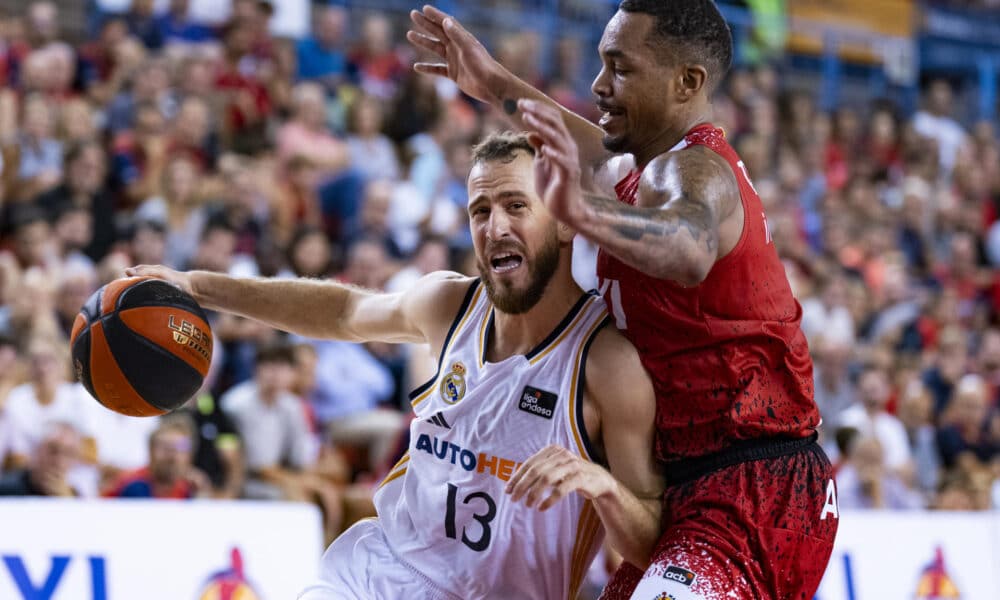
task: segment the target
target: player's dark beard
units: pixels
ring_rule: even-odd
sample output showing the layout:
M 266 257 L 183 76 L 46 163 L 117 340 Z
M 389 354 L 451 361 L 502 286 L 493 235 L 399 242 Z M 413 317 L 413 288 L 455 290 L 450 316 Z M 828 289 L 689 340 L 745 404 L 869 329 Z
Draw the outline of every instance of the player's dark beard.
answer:
M 503 284 L 497 286 L 492 278 L 494 274 L 487 264 L 477 259 L 477 266 L 487 291 L 488 296 L 496 309 L 507 314 L 523 314 L 535 306 L 540 300 L 548 284 L 558 267 L 560 252 L 560 247 L 557 235 L 554 230 L 552 234 L 544 243 L 535 259 L 529 263 L 524 259 L 529 270 L 529 282 L 526 290 L 518 290 Z
M 615 154 L 619 154 L 628 153 L 629 142 L 626 135 L 614 136 L 604 135 L 602 139 L 602 144 L 606 150 Z

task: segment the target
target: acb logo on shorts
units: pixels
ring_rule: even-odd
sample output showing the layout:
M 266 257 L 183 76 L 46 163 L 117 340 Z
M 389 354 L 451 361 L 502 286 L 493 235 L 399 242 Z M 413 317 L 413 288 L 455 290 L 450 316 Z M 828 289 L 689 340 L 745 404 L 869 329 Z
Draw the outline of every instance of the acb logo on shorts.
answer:
M 669 565 L 663 575 L 664 578 L 670 580 L 680 583 L 686 586 L 691 586 L 694 582 L 696 578 L 696 574 L 690 570 L 681 568 L 676 566 Z

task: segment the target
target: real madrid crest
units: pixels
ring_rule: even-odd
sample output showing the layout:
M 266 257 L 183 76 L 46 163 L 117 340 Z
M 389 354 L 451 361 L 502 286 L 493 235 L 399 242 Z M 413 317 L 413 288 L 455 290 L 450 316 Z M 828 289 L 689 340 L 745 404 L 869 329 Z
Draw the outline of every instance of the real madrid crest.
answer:
M 440 385 L 440 395 L 443 401 L 449 404 L 454 404 L 460 401 L 464 396 L 466 392 L 466 385 L 465 376 L 467 371 L 465 366 L 460 362 L 453 363 L 449 374 L 445 376 Z

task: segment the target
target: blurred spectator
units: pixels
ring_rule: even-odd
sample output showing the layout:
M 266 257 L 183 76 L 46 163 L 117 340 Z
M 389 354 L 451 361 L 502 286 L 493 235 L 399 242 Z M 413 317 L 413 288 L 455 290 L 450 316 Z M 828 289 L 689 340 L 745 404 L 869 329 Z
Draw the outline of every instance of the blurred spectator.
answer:
M 160 38 L 164 44 L 178 43 L 183 44 L 195 44 L 209 42 L 215 38 L 211 29 L 191 20 L 189 15 L 190 7 L 190 0 L 170 0 L 168 10 L 162 15 L 156 18 L 155 24 Z
M 222 68 L 215 80 L 215 89 L 226 97 L 221 133 L 224 147 L 238 152 L 252 154 L 266 146 L 267 120 L 274 108 L 266 85 L 253 69 L 245 69 L 240 65 L 245 58 L 250 59 L 253 51 L 257 33 L 253 22 L 248 19 L 235 18 L 224 27 L 223 36 L 224 51 Z
M 345 9 L 334 5 L 328 6 L 314 5 L 313 35 L 297 42 L 296 51 L 298 68 L 297 75 L 300 80 L 306 79 L 315 81 L 323 86 L 328 94 L 334 94 L 339 86 L 346 81 L 348 75 L 344 39 L 349 17 Z
M 114 201 L 105 186 L 106 168 L 106 156 L 98 142 L 89 141 L 69 147 L 65 156 L 66 179 L 63 183 L 37 198 L 35 202 L 51 214 L 69 207 L 75 207 L 87 211 L 90 217 L 91 237 L 82 250 L 92 261 L 98 261 L 105 255 L 116 240 L 117 233 L 114 219 L 110 216 L 114 214 Z
M 127 235 L 128 251 L 132 264 L 166 264 L 166 229 L 160 222 L 141 220 L 132 225 Z
M 936 142 L 942 176 L 949 177 L 954 167 L 956 157 L 960 149 L 967 141 L 967 135 L 964 129 L 951 115 L 953 111 L 953 91 L 950 83 L 943 79 L 935 79 L 928 84 L 925 102 L 925 107 L 914 116 L 913 125 L 917 133 Z
M 359 74 L 361 88 L 368 94 L 385 100 L 392 97 L 399 79 L 406 73 L 406 69 L 399 55 L 393 48 L 392 22 L 383 14 L 371 13 L 364 18 L 361 28 L 361 41 L 351 54 L 350 61 Z
M 847 462 L 837 472 L 838 505 L 842 509 L 872 508 L 877 509 L 915 509 L 922 508 L 924 504 L 920 496 L 904 484 L 902 480 L 885 465 L 885 453 L 877 438 L 860 436 L 849 446 Z
M 991 435 L 989 417 L 989 403 L 985 382 L 977 375 L 964 375 L 954 389 L 952 398 L 942 416 L 942 427 L 938 435 L 938 443 L 945 466 L 949 468 L 961 465 L 963 461 L 978 461 L 987 465 L 1000 451 L 1000 438 L 996 439 Z
M 0 420 L 4 420 L 3 408 L 7 400 L 9 392 L 15 387 L 23 382 L 27 375 L 13 336 L 3 332 L 0 327 Z M 9 431 L 6 431 L 2 447 L 9 451 L 11 438 L 9 436 Z M 0 450 L 0 470 L 2 470 L 6 453 Z
M 193 161 L 188 156 L 175 156 L 168 162 L 164 170 L 160 194 L 149 198 L 135 210 L 135 219 L 158 223 L 167 231 L 165 260 L 168 265 L 178 268 L 188 263 L 195 254 L 208 217 L 207 213 L 199 206 L 198 172 Z
M 305 226 L 297 229 L 288 245 L 288 265 L 291 270 L 291 276 L 324 279 L 332 276 L 336 260 L 329 240 L 321 229 Z
M 233 418 L 244 444 L 248 474 L 244 489 L 246 497 L 260 499 L 285 499 L 317 502 L 324 511 L 327 535 L 334 535 L 341 527 L 341 500 L 335 487 L 312 471 L 319 454 L 310 431 L 303 402 L 292 393 L 296 377 L 294 349 L 285 343 L 261 347 L 257 354 L 254 379 L 233 388 L 221 398 L 222 409 Z
M 245 466 L 243 456 L 243 446 L 237 427 L 209 393 L 204 392 L 195 395 L 185 406 L 183 410 L 190 416 L 194 425 L 196 441 L 193 465 L 207 476 L 212 492 L 210 496 L 221 499 L 236 499 L 242 495 L 245 476 Z
M 820 293 L 802 301 L 802 330 L 812 345 L 820 335 L 827 343 L 849 347 L 853 345 L 855 333 L 855 323 L 847 307 L 847 282 L 842 274 L 834 273 L 820 284 Z
M 875 439 L 884 453 L 883 461 L 886 468 L 896 474 L 910 475 L 913 466 L 910 446 L 904 426 L 899 419 L 886 411 L 891 392 L 889 379 L 883 369 L 873 366 L 866 366 L 858 380 L 858 391 L 861 401 L 860 406 L 854 406 L 843 413 L 842 423 L 858 430 L 862 437 L 871 437 Z
M 89 496 L 97 493 L 98 471 L 90 466 L 97 462 L 97 448 L 94 436 L 94 402 L 81 385 L 70 381 L 69 358 L 66 346 L 48 339 L 39 338 L 32 341 L 27 350 L 29 366 L 29 381 L 12 389 L 7 396 L 4 412 L 13 440 L 10 462 L 16 467 L 26 466 L 46 432 L 46 427 L 53 422 L 72 422 L 83 439 L 80 458 L 83 463 L 69 474 L 70 480 L 79 493 Z
M 167 64 L 163 60 L 152 58 L 144 62 L 133 75 L 128 89 L 121 92 L 112 100 L 107 110 L 107 128 L 113 136 L 129 130 L 138 125 L 137 107 L 148 104 L 156 107 L 165 119 L 170 119 L 177 111 L 177 99 L 171 91 L 171 82 Z
M 966 371 L 968 358 L 968 350 L 965 332 L 957 324 L 941 331 L 936 340 L 936 352 L 933 357 L 933 362 L 928 370 L 923 375 L 924 381 L 934 397 L 934 406 L 936 418 L 940 416 L 952 396 L 952 392 L 956 383 Z
M 403 256 L 397 243 L 390 222 L 393 197 L 397 190 L 396 184 L 386 179 L 376 179 L 368 182 L 365 186 L 359 209 L 357 221 L 348 229 L 347 241 L 353 252 L 357 253 L 362 251 L 352 249 L 356 242 L 360 240 L 367 240 L 377 243 L 392 256 L 397 257 Z
M 154 0 L 132 0 L 128 11 L 125 15 L 126 22 L 130 33 L 141 41 L 149 50 L 159 50 L 164 44 L 162 32 L 154 13 Z
M 897 416 L 905 428 L 914 464 L 915 487 L 929 499 L 936 490 L 940 481 L 941 461 L 933 419 L 933 407 L 930 393 L 920 381 L 915 380 L 908 383 L 900 395 L 897 410 Z
M 117 136 L 113 143 L 113 172 L 114 180 L 122 195 L 122 199 L 127 206 L 135 205 L 155 194 L 161 181 L 163 171 L 169 158 L 169 139 L 166 133 L 166 120 L 159 106 L 151 102 L 146 102 L 136 106 L 133 128 L 129 131 Z
M 820 337 L 811 345 L 814 363 L 814 397 L 822 418 L 821 432 L 825 438 L 843 426 L 846 412 L 853 407 L 856 411 L 858 406 L 857 391 L 851 380 L 849 367 L 853 348 L 843 340 L 828 340 L 824 337 Z M 823 445 L 832 456 L 836 456 L 832 439 L 825 439 Z
M 371 472 L 385 463 L 404 422 L 403 415 L 397 410 L 382 407 L 384 403 L 394 400 L 394 381 L 390 371 L 362 346 L 345 342 L 300 340 L 315 347 L 317 358 L 315 387 L 309 391 L 307 398 L 319 422 L 326 432 L 328 439 L 339 445 L 355 446 L 364 450 L 368 457 L 362 469 Z
M 279 159 L 285 166 L 293 157 L 302 156 L 309 159 L 325 178 L 335 175 L 349 164 L 348 148 L 345 143 L 330 132 L 327 124 L 324 91 L 317 83 L 304 82 L 296 85 L 292 92 L 292 114 L 290 120 L 278 131 L 276 140 Z
M 200 174 L 208 171 L 214 167 L 218 158 L 217 142 L 211 128 L 212 122 L 211 108 L 206 100 L 199 96 L 187 96 L 179 105 L 176 116 L 171 126 L 171 133 L 168 151 L 171 157 L 183 156 L 193 161 L 197 166 Z
M 62 144 L 55 136 L 56 117 L 54 107 L 43 96 L 35 94 L 27 97 L 23 104 L 23 111 L 21 133 L 9 168 L 16 176 L 11 188 L 15 197 L 22 199 L 29 199 L 58 185 L 62 177 L 63 165 Z
M 396 180 L 400 177 L 401 169 L 395 148 L 390 140 L 382 132 L 384 119 L 382 101 L 372 96 L 361 96 L 355 100 L 351 106 L 347 122 L 349 135 L 347 140 L 352 166 L 369 179 L 387 179 Z
M 79 495 L 68 480 L 69 473 L 80 457 L 83 445 L 80 434 L 67 422 L 53 422 L 47 425 L 32 453 L 31 459 L 26 467 L 6 474 L 0 480 L 0 496 L 29 496 L 74 497 Z
M 148 440 L 149 458 L 148 466 L 122 475 L 104 495 L 108 497 L 134 498 L 189 499 L 205 495 L 210 491 L 210 484 L 205 476 L 193 466 L 194 444 L 194 429 L 186 415 L 178 414 L 164 419 L 150 435 Z
M 282 245 L 287 245 L 292 238 L 295 230 L 301 226 L 319 227 L 324 224 L 322 209 L 317 191 L 320 176 L 319 169 L 310 159 L 302 155 L 296 155 L 286 165 L 284 179 L 273 198 L 272 207 L 271 230 L 277 242 Z

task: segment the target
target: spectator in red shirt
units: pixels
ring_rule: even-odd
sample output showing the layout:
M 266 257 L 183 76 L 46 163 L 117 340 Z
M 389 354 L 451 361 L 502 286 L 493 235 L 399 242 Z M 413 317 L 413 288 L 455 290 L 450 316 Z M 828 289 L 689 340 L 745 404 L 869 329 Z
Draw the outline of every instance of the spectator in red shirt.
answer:
M 390 22 L 384 15 L 371 15 L 364 20 L 362 27 L 362 42 L 352 54 L 349 61 L 357 70 L 362 88 L 370 95 L 387 100 L 392 97 L 400 80 L 407 74 L 406 68 L 392 45 L 392 27 Z
M 222 134 L 226 146 L 240 153 L 253 154 L 266 144 L 266 124 L 272 110 L 272 105 L 267 88 L 257 75 L 252 64 L 245 66 L 243 61 L 252 53 L 255 34 L 253 24 L 246 20 L 235 19 L 228 24 L 223 32 L 224 54 L 222 68 L 215 81 L 215 88 L 226 95 L 222 127 Z
M 122 476 L 112 488 L 105 493 L 105 497 L 188 499 L 200 496 L 202 492 L 211 489 L 204 474 L 196 470 L 192 463 L 194 452 L 194 432 L 192 424 L 186 416 L 173 416 L 166 419 L 150 436 L 150 461 L 148 466 Z

